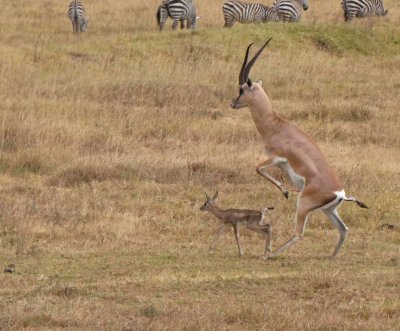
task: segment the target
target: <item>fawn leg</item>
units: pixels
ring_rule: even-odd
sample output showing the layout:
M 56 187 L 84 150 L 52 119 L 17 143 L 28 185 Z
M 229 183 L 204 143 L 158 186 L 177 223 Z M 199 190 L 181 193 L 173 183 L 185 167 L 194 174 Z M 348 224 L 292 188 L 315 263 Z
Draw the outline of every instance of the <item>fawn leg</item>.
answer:
M 210 245 L 209 253 L 212 254 L 214 250 L 215 245 L 220 236 L 224 230 L 225 228 L 225 224 L 224 224 L 220 226 L 216 232 Z
M 235 225 L 233 225 L 234 232 L 236 241 L 238 246 L 239 251 L 239 255 L 242 256 L 243 254 L 243 252 L 241 248 L 240 242 L 239 239 L 240 241 L 240 236 L 238 227 L 235 223 Z

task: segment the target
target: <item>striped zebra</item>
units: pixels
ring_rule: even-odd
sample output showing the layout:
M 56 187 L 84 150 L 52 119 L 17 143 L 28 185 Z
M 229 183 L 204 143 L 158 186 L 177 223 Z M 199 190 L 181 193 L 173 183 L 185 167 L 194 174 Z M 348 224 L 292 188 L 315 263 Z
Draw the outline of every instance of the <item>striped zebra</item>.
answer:
M 359 18 L 363 17 L 374 16 L 374 15 L 379 16 L 383 16 L 387 15 L 388 11 L 384 9 L 383 2 L 382 0 L 344 0 L 340 3 L 344 11 L 344 15 L 345 21 L 350 21 L 355 17 L 359 17 Z
M 262 4 L 256 3 L 247 3 L 236 0 L 229 0 L 224 3 L 222 8 L 225 21 L 224 27 L 232 27 L 236 21 L 243 23 L 264 23 L 270 21 L 280 21 L 280 17 L 278 13 L 274 7 L 268 7 Z
M 173 21 L 172 29 L 175 31 L 180 21 L 182 30 L 185 26 L 185 19 L 187 22 L 187 27 L 192 29 L 196 28 L 197 19 L 198 19 L 195 6 L 193 0 L 163 0 L 162 4 L 158 7 L 157 14 L 157 21 L 160 31 L 162 31 L 164 27 L 166 21 L 169 16 Z
M 85 32 L 87 31 L 88 20 L 86 16 L 85 10 L 82 1 L 77 0 L 79 1 L 71 1 L 69 4 L 68 15 L 72 23 L 74 32 L 76 33 Z
M 308 0 L 277 0 L 274 4 L 280 16 L 282 21 L 289 22 L 299 22 L 301 18 L 302 14 L 302 10 L 303 8 L 305 12 L 308 8 Z

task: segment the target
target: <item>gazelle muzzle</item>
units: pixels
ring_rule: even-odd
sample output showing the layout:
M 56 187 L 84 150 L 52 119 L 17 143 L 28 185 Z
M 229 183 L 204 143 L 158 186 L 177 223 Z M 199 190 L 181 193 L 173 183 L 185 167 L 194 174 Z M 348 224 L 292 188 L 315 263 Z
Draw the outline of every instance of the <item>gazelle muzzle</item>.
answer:
M 240 106 L 240 108 L 238 102 L 241 96 L 240 94 L 237 98 L 234 98 L 230 104 L 231 108 L 235 109 L 239 109 L 243 107 L 245 106 Z

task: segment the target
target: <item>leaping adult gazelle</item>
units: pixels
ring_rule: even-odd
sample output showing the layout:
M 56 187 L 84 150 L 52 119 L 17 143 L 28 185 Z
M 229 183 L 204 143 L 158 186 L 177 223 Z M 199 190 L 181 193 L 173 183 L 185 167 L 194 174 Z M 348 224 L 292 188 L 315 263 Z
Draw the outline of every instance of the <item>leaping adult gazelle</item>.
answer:
M 294 184 L 301 192 L 298 198 L 296 216 L 296 226 L 293 236 L 284 244 L 267 257 L 275 257 L 303 237 L 305 226 L 309 213 L 315 210 L 322 210 L 340 233 L 340 238 L 334 250 L 332 257 L 336 256 L 346 237 L 348 229 L 337 213 L 337 209 L 343 201 L 353 201 L 363 208 L 368 208 L 365 204 L 353 197 L 347 197 L 339 179 L 328 163 L 318 146 L 304 132 L 294 125 L 279 117 L 273 110 L 268 97 L 262 87 L 262 81 L 253 82 L 248 78 L 251 68 L 259 56 L 272 38 L 271 37 L 261 48 L 248 63 L 249 48 L 254 44 L 250 44 L 247 48 L 243 64 L 239 76 L 239 96 L 232 101 L 231 107 L 237 109 L 249 107 L 257 129 L 262 138 L 268 159 L 257 166 L 257 173 L 264 177 L 280 189 L 283 194 L 288 198 L 288 191 L 282 187 L 284 185 L 264 171 L 271 167 L 277 165 L 287 172 Z

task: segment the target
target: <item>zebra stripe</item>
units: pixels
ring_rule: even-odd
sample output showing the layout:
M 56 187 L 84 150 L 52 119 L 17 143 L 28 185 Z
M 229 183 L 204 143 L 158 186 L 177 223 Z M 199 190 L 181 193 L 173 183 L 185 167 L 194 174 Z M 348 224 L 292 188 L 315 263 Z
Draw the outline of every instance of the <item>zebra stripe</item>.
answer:
M 164 27 L 166 21 L 169 16 L 173 21 L 172 29 L 176 30 L 179 22 L 181 23 L 181 27 L 183 30 L 185 23 L 184 25 L 186 19 L 187 23 L 187 27 L 192 29 L 196 28 L 197 19 L 197 15 L 195 6 L 193 0 L 163 0 L 162 4 L 158 7 L 157 14 L 157 22 L 161 31 Z
M 168 11 L 164 4 L 161 4 L 158 8 L 156 16 L 157 18 L 157 23 L 159 27 L 160 31 L 162 31 L 164 27 L 166 21 L 169 15 Z
M 85 32 L 87 31 L 88 19 L 87 21 L 85 10 L 82 1 L 77 0 L 79 1 L 71 1 L 69 4 L 68 15 L 72 23 L 74 32 L 76 33 Z
M 343 0 L 341 3 L 342 9 L 343 7 L 344 13 L 345 21 L 349 21 L 356 17 L 362 17 L 375 16 L 373 15 L 380 16 L 385 16 L 389 11 L 384 9 L 383 2 L 382 0 Z
M 303 8 L 305 12 L 308 8 L 308 1 L 306 0 L 278 0 L 274 3 L 274 7 L 276 7 L 282 21 L 291 22 L 299 22 L 302 16 L 302 10 Z
M 264 23 L 270 21 L 279 21 L 280 19 L 278 12 L 276 11 L 274 7 L 268 7 L 264 5 L 257 3 L 247 3 L 236 0 L 230 0 L 225 2 L 222 8 L 225 21 L 224 27 L 232 27 L 236 21 L 243 23 Z

